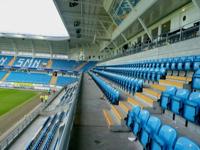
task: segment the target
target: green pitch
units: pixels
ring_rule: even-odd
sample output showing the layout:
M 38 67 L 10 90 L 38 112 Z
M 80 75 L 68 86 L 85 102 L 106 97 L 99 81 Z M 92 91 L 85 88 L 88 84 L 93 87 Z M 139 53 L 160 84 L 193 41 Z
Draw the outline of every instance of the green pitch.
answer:
M 33 100 L 33 97 L 37 95 L 38 93 L 39 92 L 24 90 L 7 89 L 0 89 L 0 116 L 1 116 L 6 113 L 10 111 L 16 107 L 22 105 L 26 102 L 30 100 Z

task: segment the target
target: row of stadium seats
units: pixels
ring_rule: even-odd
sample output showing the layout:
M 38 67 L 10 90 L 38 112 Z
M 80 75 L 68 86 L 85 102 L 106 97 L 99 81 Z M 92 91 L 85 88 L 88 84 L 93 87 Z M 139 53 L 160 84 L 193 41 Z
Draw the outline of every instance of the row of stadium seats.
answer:
M 43 149 L 49 149 L 49 147 L 57 130 L 65 115 L 65 113 L 63 112 L 59 114 L 59 117 L 58 114 L 54 115 L 54 116 L 51 120 L 51 117 L 48 117 L 44 123 L 41 129 L 38 133 L 33 139 L 27 147 L 26 150 L 36 150 L 40 149 L 43 144 Z
M 52 59 L 52 68 L 51 66 L 52 69 L 61 70 L 72 70 L 83 62 L 79 61 L 71 60 L 60 60 Z
M 95 70 L 92 71 L 96 73 L 97 73 L 102 76 L 112 81 L 117 84 L 124 90 L 132 94 L 136 93 L 134 92 L 138 92 L 142 91 L 143 85 L 143 80 L 134 79 L 134 78 L 127 77 L 120 75 L 107 72 L 103 71 Z
M 17 72 L 11 72 L 9 76 L 7 77 L 6 81 L 9 82 L 21 82 L 28 83 L 43 84 L 49 84 L 50 80 L 51 80 L 51 76 L 47 74 L 41 73 L 33 73 Z
M 189 90 L 185 89 L 178 89 L 175 87 L 167 87 L 167 89 L 163 92 L 162 93 L 161 98 L 160 105 L 163 110 L 167 110 L 165 109 L 171 110 L 174 114 L 183 116 L 187 121 L 190 121 L 194 123 L 200 124 L 200 92 L 190 92 Z
M 89 73 L 92 78 L 100 88 L 103 92 L 109 101 L 113 104 L 118 104 L 120 97 L 120 96 L 119 92 L 115 89 L 113 88 L 101 79 L 98 77 L 93 73 L 89 72 Z
M 5 81 L 8 82 L 20 82 L 27 83 L 42 84 L 46 84 L 46 85 L 50 84 L 51 76 L 47 74 L 41 73 L 36 73 L 20 72 L 10 72 L 10 73 L 6 79 Z M 60 86 L 64 86 L 68 84 L 70 84 L 77 81 L 77 78 L 72 77 L 58 76 L 57 78 L 56 85 Z M 4 71 L 0 71 L 0 79 L 1 81 L 8 72 Z
M 46 68 L 48 64 L 48 61 L 50 61 L 50 59 L 44 58 L 39 58 L 25 57 L 17 56 L 15 59 L 14 58 L 14 56 L 6 56 L 0 55 L 0 66 L 3 67 L 8 66 L 12 59 L 14 60 L 13 64 L 10 65 L 16 68 L 33 68 L 31 69 L 38 68 Z M 51 61 L 52 63 L 50 67 L 51 69 L 58 70 L 74 70 L 75 68 L 83 63 L 82 61 L 69 60 L 59 59 L 52 59 Z M 89 65 L 87 69 L 87 67 L 83 70 L 86 70 L 90 67 L 90 65 L 93 65 L 93 62 L 91 62 L 92 64 L 89 63 Z M 96 63 L 95 61 L 94 63 Z
M 44 150 L 48 150 L 50 148 L 50 144 L 51 144 L 54 137 L 58 129 L 61 122 L 63 121 L 65 113 L 63 112 L 59 115 L 58 122 L 57 121 L 55 125 L 54 123 L 54 125 L 50 131 L 49 132 L 47 136 L 48 136 L 43 148 Z
M 2 80 L 4 76 L 5 76 L 7 72 L 5 71 L 0 71 L 0 80 Z
M 12 60 L 13 56 L 6 56 L 0 55 L 0 66 L 7 66 L 11 60 Z
M 42 68 L 47 65 L 48 61 L 48 59 L 44 58 L 40 58 L 24 57 L 16 57 L 16 58 L 13 65 L 14 67 L 31 68 Z
M 179 71 L 183 70 L 187 71 L 192 70 L 198 70 L 200 67 L 200 56 L 184 56 L 180 57 L 170 58 L 165 58 L 154 60 L 147 60 L 134 63 L 118 65 L 101 66 L 104 67 L 125 67 L 129 68 L 136 67 L 153 68 L 165 68 L 169 70 L 169 69 L 174 70 L 179 70 Z
M 160 119 L 154 116 L 151 116 L 149 112 L 146 110 L 142 110 L 139 106 L 135 106 L 131 111 L 129 111 L 126 119 L 126 123 L 136 137 L 138 138 L 144 149 L 159 150 L 200 150 L 200 147 L 195 143 L 186 137 L 178 137 L 178 134 L 176 130 L 170 126 L 163 124 L 162 126 L 162 123 Z
M 95 61 L 90 61 L 80 69 L 80 72 L 85 72 L 89 70 L 91 68 L 95 66 L 97 62 Z
M 109 67 L 111 68 L 107 68 L 103 70 L 119 74 L 124 75 L 129 77 L 138 78 L 151 81 L 158 81 L 163 78 L 165 78 L 166 74 L 166 72 L 165 68 L 123 68 L 119 67 L 121 68 L 117 68 Z
M 72 77 L 70 77 L 58 76 L 57 79 L 56 85 L 60 86 L 64 86 L 68 84 L 70 84 L 77 81 L 77 79 Z

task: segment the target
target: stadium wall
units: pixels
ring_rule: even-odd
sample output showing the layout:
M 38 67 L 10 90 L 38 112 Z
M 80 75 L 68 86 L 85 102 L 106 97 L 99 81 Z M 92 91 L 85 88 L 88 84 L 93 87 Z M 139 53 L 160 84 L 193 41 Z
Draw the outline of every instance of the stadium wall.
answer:
M 131 55 L 118 58 L 114 59 L 104 62 L 97 64 L 100 65 L 106 65 L 121 64 L 132 63 L 135 61 L 145 60 L 152 59 L 164 58 L 180 56 L 199 55 L 200 55 L 200 37 L 196 38 L 183 41 L 177 43 L 171 44 L 161 47 L 156 48 L 151 50 L 144 51 L 136 54 Z

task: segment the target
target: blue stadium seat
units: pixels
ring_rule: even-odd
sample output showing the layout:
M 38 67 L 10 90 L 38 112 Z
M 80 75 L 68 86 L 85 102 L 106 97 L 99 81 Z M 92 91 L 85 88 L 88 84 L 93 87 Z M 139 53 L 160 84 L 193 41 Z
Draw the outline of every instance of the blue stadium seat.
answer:
M 172 96 L 171 99 L 171 111 L 174 113 L 179 115 L 182 114 L 183 110 L 184 102 L 188 99 L 190 92 L 189 90 L 185 89 L 178 89 L 176 92 L 175 96 Z
M 70 84 L 77 81 L 77 79 L 72 77 L 70 77 L 58 76 L 57 79 L 56 85 L 60 86 L 64 86 L 68 84 Z
M 0 71 L 0 80 L 2 80 L 4 76 L 5 76 L 7 72 L 5 71 Z
M 193 56 L 188 56 L 187 58 L 186 56 L 184 68 L 185 71 L 189 71 L 193 69 L 192 66 L 193 66 L 193 62 L 195 57 Z
M 0 66 L 8 66 L 9 62 L 13 59 L 13 56 L 8 56 L 0 55 Z
M 193 76 L 192 81 L 192 89 L 199 90 L 200 90 L 200 69 L 198 69 Z
M 128 112 L 126 119 L 126 125 L 130 128 L 132 129 L 134 121 L 136 120 L 136 118 L 139 114 L 141 110 L 142 109 L 138 106 L 134 106 L 131 111 Z
M 146 110 L 141 110 L 133 125 L 132 131 L 134 134 L 134 135 L 138 136 L 139 132 L 140 132 L 142 127 L 146 124 L 150 116 L 150 113 Z
M 162 123 L 161 122 L 159 118 L 152 116 L 150 116 L 149 120 L 148 120 L 146 125 L 144 125 L 143 129 L 142 129 L 140 137 L 140 141 L 144 148 L 144 149 L 148 149 L 147 148 L 149 145 L 151 140 L 155 134 L 158 134 L 158 132 L 160 129 Z
M 194 59 L 193 66 L 193 70 L 196 71 L 199 69 L 200 69 L 200 56 L 196 56 Z
M 169 70 L 171 66 L 172 60 L 172 58 L 167 58 L 166 61 L 166 67 L 165 65 L 166 70 Z
M 195 143 L 189 139 L 185 137 L 179 137 L 181 138 L 177 138 L 179 139 L 177 140 L 175 145 L 174 150 L 200 150 L 199 146 Z
M 175 129 L 167 125 L 163 125 L 160 130 L 158 134 L 153 137 L 151 145 L 151 150 L 173 150 L 174 145 L 177 137 L 177 133 Z
M 192 92 L 189 97 L 189 99 L 185 101 L 184 110 L 184 111 L 183 115 L 185 119 L 192 122 L 199 123 L 200 117 L 199 118 L 200 114 L 200 92 Z
M 103 92 L 109 101 L 113 104 L 118 104 L 120 96 L 119 92 L 113 88 L 101 79 L 98 77 L 93 73 L 89 72 L 90 75 L 100 88 Z
M 164 59 L 161 59 L 161 63 L 160 67 L 163 68 L 167 67 L 166 66 L 167 59 L 166 58 L 162 58 Z
M 185 67 L 185 59 L 186 61 L 187 57 L 182 56 L 184 57 L 180 57 L 178 60 L 178 62 L 177 67 L 178 71 L 183 71 L 185 69 L 184 65 Z
M 176 87 L 172 87 L 171 86 L 167 87 L 167 89 L 163 92 L 162 92 L 160 104 L 162 109 L 164 110 L 169 108 L 172 95 L 173 96 L 174 96 L 177 90 Z
M 179 57 L 176 57 L 172 59 L 172 61 L 170 69 L 174 71 L 178 70 L 177 69 L 177 68 Z
M 43 84 L 49 84 L 50 80 L 51 80 L 51 76 L 47 74 L 41 73 L 34 73 L 18 72 L 11 72 L 9 76 L 7 77 L 6 81 L 9 82 L 21 82 L 28 83 Z

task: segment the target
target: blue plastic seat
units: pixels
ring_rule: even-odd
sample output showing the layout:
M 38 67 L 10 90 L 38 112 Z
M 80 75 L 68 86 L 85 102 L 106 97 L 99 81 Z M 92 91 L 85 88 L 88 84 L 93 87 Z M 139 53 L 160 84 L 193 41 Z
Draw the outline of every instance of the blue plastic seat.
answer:
M 182 114 L 183 110 L 184 102 L 188 99 L 190 92 L 189 90 L 185 89 L 178 89 L 176 92 L 175 96 L 172 96 L 171 99 L 171 111 L 174 113 L 179 115 Z
M 166 69 L 164 68 L 160 68 L 156 75 L 156 81 L 159 81 L 160 79 L 165 77 L 166 75 Z
M 135 120 L 132 130 L 132 131 L 134 135 L 138 136 L 138 134 L 141 130 L 141 129 L 147 122 L 150 116 L 150 113 L 146 110 L 141 110 L 139 114 L 136 118 L 136 122 Z
M 172 61 L 172 58 L 167 58 L 166 61 L 166 65 L 165 67 L 168 71 L 170 69 Z
M 135 87 L 135 92 L 141 92 L 142 90 L 144 81 L 141 79 L 139 80 L 135 79 L 135 84 L 136 82 Z
M 171 70 L 176 71 L 177 69 L 178 62 L 179 58 L 177 57 L 176 57 L 172 59 L 171 68 Z
M 172 95 L 173 96 L 174 96 L 177 90 L 176 87 L 172 87 L 171 86 L 167 87 L 167 89 L 163 92 L 162 92 L 160 104 L 162 109 L 164 110 L 169 108 Z
M 181 138 L 177 138 L 179 139 L 177 140 L 175 145 L 174 150 L 200 150 L 199 146 L 195 143 L 189 139 L 185 137 L 179 137 Z
M 184 69 L 185 71 L 189 71 L 192 70 L 193 62 L 195 57 L 193 56 L 188 56 L 190 57 L 186 57 L 185 62 Z
M 163 125 L 160 130 L 158 134 L 159 135 L 155 135 L 152 140 L 151 146 L 151 150 L 173 150 L 174 145 L 177 137 L 177 133 L 175 129 L 167 125 Z
M 161 59 L 161 63 L 160 67 L 163 68 L 167 67 L 166 66 L 167 59 L 166 58 L 162 58 L 164 59 Z
M 183 71 L 184 70 L 185 62 L 185 61 L 187 57 L 183 57 L 185 56 L 181 57 L 178 59 L 177 69 L 180 71 Z
M 153 138 L 154 135 L 157 134 L 160 129 L 162 123 L 161 122 L 159 118 L 152 116 L 151 116 L 147 122 L 146 126 L 145 124 L 144 127 L 142 129 L 140 139 L 141 144 L 142 144 L 145 149 L 149 146 L 151 138 Z
M 138 106 L 134 106 L 131 111 L 128 112 L 126 121 L 126 125 L 130 128 L 132 129 L 134 121 L 136 120 L 136 118 L 139 114 L 141 110 L 142 109 Z
M 200 69 L 200 56 L 196 56 L 194 59 L 193 66 L 193 70 L 195 71 L 199 69 Z
M 185 101 L 184 110 L 184 111 L 183 115 L 185 119 L 192 122 L 199 123 L 200 115 L 200 92 L 192 92 L 189 97 L 189 99 Z
M 199 90 L 200 90 L 200 69 L 198 70 L 197 70 L 193 76 L 192 81 L 192 89 Z

